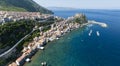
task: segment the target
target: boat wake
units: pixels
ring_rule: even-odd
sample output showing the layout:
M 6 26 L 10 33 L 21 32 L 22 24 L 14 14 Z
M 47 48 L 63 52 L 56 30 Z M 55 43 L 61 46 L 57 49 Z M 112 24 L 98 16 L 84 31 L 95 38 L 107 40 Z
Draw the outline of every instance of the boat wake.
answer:
M 92 35 L 93 31 L 94 30 L 89 30 L 91 31 L 87 34 L 90 36 Z M 99 36 L 100 36 L 100 32 L 98 31 L 96 31 L 96 35 Z
M 96 35 L 99 36 L 100 36 L 100 35 L 99 31 L 96 31 Z
M 93 31 L 91 29 L 88 35 L 91 36 L 91 35 Z

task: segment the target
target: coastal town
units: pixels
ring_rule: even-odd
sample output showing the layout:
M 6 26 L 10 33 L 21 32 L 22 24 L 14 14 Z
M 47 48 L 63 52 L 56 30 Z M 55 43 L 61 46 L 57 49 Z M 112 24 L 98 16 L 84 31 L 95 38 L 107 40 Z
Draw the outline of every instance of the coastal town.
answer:
M 94 0 L 89 1 L 87 0 L 76 0 L 78 1 L 72 0 L 59 0 L 61 1 L 55 0 L 0 0 L 0 66 L 120 66 L 120 30 L 119 32 L 120 24 L 120 3 L 119 5 L 120 0 L 102 0 L 98 1 Z
M 4 11 L 0 11 L 0 23 L 2 24 L 13 21 L 14 22 L 16 22 L 20 20 L 34 20 L 39 19 L 38 23 L 39 22 L 46 22 L 48 20 L 49 22 L 49 19 L 56 19 L 56 21 L 52 24 L 50 26 L 51 28 L 49 30 L 45 31 L 43 31 L 44 27 L 42 25 L 41 27 L 35 26 L 34 32 L 37 28 L 38 29 L 40 33 L 38 34 L 41 36 L 35 37 L 34 37 L 32 41 L 27 44 L 27 46 L 24 46 L 20 54 L 19 53 L 19 57 L 16 58 L 14 62 L 9 63 L 8 66 L 22 66 L 26 63 L 32 61 L 31 59 L 36 53 L 37 52 L 41 50 L 44 50 L 46 45 L 50 42 L 55 40 L 59 40 L 60 38 L 61 37 L 67 33 L 75 29 L 91 24 L 97 24 L 103 27 L 107 27 L 107 24 L 102 23 L 98 22 L 88 21 L 87 20 L 84 14 L 75 14 L 75 16 L 68 17 L 67 19 L 62 18 L 57 16 L 54 16 L 50 14 L 45 14 L 37 12 L 20 12 Z M 47 62 L 43 61 L 45 62 L 41 63 L 42 66 L 46 66 Z
M 82 18 L 85 16 L 82 14 L 76 14 L 75 16 L 71 17 L 70 17 L 67 19 L 61 20 L 63 21 L 53 23 L 51 26 L 50 30 L 48 30 L 44 32 L 41 30 L 45 27 L 38 27 L 39 31 L 40 29 L 40 34 L 39 32 L 40 36 L 39 37 L 35 37 L 32 42 L 29 43 L 28 46 L 27 46 L 23 48 L 21 56 L 20 56 L 13 62 L 8 65 L 9 66 L 21 66 L 25 64 L 26 62 L 30 62 L 33 55 L 39 50 L 43 50 L 46 48 L 44 48 L 47 43 L 48 45 L 48 41 L 49 42 L 60 39 L 60 37 L 61 37 L 72 30 L 76 29 L 77 28 L 82 27 L 82 24 L 78 23 L 79 22 L 74 22 L 74 19 L 77 18 Z M 47 62 L 42 62 L 44 63 L 41 63 L 42 66 L 46 66 Z M 88 22 L 84 22 L 82 23 L 86 23 Z
M 0 11 L 0 24 L 7 22 L 9 22 L 13 21 L 14 22 L 25 19 L 26 20 L 27 19 L 34 20 L 38 19 L 41 20 L 45 20 L 55 17 L 53 15 L 40 13 L 41 12 L 21 12 L 7 11 Z

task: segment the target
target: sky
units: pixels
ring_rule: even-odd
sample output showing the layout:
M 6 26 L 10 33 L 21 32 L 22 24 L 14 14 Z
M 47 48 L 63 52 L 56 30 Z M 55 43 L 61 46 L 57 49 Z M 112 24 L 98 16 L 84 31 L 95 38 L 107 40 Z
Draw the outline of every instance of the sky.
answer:
M 39 4 L 44 7 L 67 7 L 74 8 L 87 9 L 120 9 L 120 0 L 33 0 L 35 1 Z

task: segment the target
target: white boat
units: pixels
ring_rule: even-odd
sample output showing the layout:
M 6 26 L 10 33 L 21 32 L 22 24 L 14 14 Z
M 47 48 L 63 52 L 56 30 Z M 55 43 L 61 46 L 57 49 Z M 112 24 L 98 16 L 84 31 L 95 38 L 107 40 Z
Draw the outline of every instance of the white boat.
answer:
M 41 50 L 44 50 L 44 47 L 40 47 Z
M 37 48 L 41 50 L 44 50 L 44 47 L 38 45 Z
M 43 66 L 47 66 L 47 63 L 46 62 L 42 62 L 41 65 Z
M 96 31 L 97 36 L 101 36 L 100 35 L 99 31 Z
M 58 40 L 60 38 L 55 38 Z
M 91 29 L 88 35 L 91 36 L 92 32 L 92 31 Z
M 24 61 L 28 62 L 32 61 L 28 58 Z

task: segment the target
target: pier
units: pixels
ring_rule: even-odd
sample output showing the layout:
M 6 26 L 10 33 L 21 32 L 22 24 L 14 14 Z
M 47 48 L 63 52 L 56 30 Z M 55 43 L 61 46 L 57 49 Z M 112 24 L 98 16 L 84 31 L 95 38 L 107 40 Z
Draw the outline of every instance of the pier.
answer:
M 93 20 L 92 21 L 88 21 L 88 24 L 95 24 L 99 25 L 104 28 L 107 28 L 109 26 L 105 23 L 99 22 L 97 22 Z

